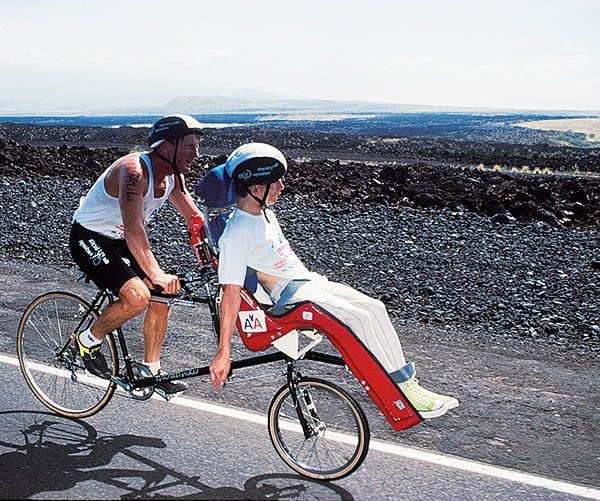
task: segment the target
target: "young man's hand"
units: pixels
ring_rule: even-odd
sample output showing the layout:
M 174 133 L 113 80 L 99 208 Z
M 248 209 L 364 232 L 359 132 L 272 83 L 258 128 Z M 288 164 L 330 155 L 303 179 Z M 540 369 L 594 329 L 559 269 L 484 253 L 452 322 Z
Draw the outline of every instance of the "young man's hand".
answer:
M 227 350 L 219 349 L 213 361 L 210 366 L 211 380 L 215 389 L 219 389 L 225 385 L 230 369 L 230 352 Z

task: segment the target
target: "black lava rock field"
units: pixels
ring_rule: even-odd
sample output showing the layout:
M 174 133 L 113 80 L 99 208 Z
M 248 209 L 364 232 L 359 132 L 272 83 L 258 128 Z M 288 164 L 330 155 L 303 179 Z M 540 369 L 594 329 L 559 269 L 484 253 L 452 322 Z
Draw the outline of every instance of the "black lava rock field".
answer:
M 290 170 L 278 211 L 288 238 L 308 267 L 378 297 L 385 301 L 398 325 L 428 324 L 486 343 L 554 345 L 570 350 L 600 351 L 600 185 L 600 154 L 598 149 L 465 142 L 433 139 L 365 137 L 245 128 L 207 131 L 199 164 L 189 183 L 192 187 L 200 175 L 238 145 L 251 140 L 269 142 L 279 147 L 290 160 Z M 59 127 L 0 124 L 1 259 L 51 265 L 59 268 L 72 267 L 67 245 L 71 216 L 79 201 L 96 178 L 113 160 L 143 144 L 144 130 L 129 128 Z M 182 222 L 169 205 L 149 230 L 151 242 L 164 269 L 183 271 L 195 265 Z

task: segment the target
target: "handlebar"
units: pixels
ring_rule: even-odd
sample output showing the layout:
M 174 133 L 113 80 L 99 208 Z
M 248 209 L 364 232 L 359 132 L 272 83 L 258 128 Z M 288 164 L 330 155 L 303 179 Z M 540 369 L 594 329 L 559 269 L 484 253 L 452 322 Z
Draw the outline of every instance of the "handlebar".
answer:
M 191 272 L 181 273 L 175 273 L 181 284 L 181 290 L 175 294 L 165 294 L 163 287 L 156 285 L 150 290 L 152 296 L 167 297 L 172 297 L 183 294 L 182 292 L 188 295 L 192 295 L 194 291 L 192 289 L 189 285 L 197 284 L 204 285 L 215 276 L 215 274 L 211 266 L 204 266 L 198 271 L 199 275 L 190 277 Z

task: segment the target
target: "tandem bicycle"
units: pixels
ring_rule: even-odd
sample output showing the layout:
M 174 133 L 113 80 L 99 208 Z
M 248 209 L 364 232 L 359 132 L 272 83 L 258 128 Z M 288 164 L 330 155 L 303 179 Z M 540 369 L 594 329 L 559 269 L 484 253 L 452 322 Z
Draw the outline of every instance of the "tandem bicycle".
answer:
M 335 480 L 351 474 L 362 464 L 368 452 L 370 437 L 369 425 L 365 413 L 355 398 L 344 389 L 326 379 L 303 376 L 301 369 L 306 361 L 347 367 L 395 430 L 405 430 L 421 422 L 422 418 L 381 365 L 351 331 L 334 317 L 310 301 L 291 305 L 284 313 L 274 314 L 268 304 L 261 303 L 247 288 L 243 288 L 237 329 L 245 347 L 252 353 L 269 352 L 231 361 L 232 370 L 281 361 L 285 362 L 284 384 L 275 392 L 268 409 L 268 433 L 276 452 L 287 465 L 300 474 L 312 479 Z M 127 346 L 126 338 L 121 328 L 106 336 L 102 350 L 111 372 L 107 380 L 87 372 L 76 347 L 75 336 L 91 325 L 105 306 L 117 300 L 111 290 L 99 290 L 91 302 L 69 291 L 52 291 L 35 298 L 24 311 L 17 332 L 17 350 L 20 367 L 30 389 L 45 406 L 61 416 L 80 419 L 94 415 L 106 406 L 117 391 L 124 392 L 135 400 L 147 400 L 154 394 L 157 382 L 180 380 L 209 375 L 209 366 L 194 367 L 165 374 L 153 375 L 148 368 L 134 357 Z M 173 306 L 207 304 L 213 328 L 218 341 L 220 292 L 217 276 L 218 257 L 215 251 L 213 217 L 205 207 L 204 217 L 195 216 L 189 228 L 190 242 L 198 261 L 198 268 L 182 277 L 182 290 L 173 296 L 152 290 L 151 300 L 165 302 Z M 316 349 L 326 337 L 338 352 L 334 355 Z

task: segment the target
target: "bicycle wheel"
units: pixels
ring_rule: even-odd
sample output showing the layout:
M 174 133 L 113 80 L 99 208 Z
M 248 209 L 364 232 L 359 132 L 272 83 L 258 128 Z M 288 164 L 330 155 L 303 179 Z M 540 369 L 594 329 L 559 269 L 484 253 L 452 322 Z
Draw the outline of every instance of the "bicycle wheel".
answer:
M 76 295 L 66 292 L 50 292 L 36 298 L 26 309 L 19 324 L 17 336 L 17 351 L 21 369 L 29 387 L 37 398 L 50 409 L 60 415 L 68 417 L 79 418 L 91 416 L 103 408 L 111 398 L 116 388 L 115 383 L 95 376 L 86 371 L 73 340 L 75 335 L 88 327 L 98 316 L 98 311 L 92 310 L 89 303 Z M 113 375 L 118 373 L 118 358 L 114 338 L 110 333 L 103 342 L 102 352 Z
M 308 378 L 298 381 L 296 388 L 298 406 L 297 410 L 289 388 L 287 384 L 278 390 L 270 404 L 268 416 L 268 427 L 271 440 L 277 452 L 286 464 L 304 476 L 315 479 L 332 480 L 344 477 L 355 471 L 362 463 L 366 456 L 370 439 L 370 433 L 366 416 L 356 401 L 346 392 L 332 383 L 314 378 Z

